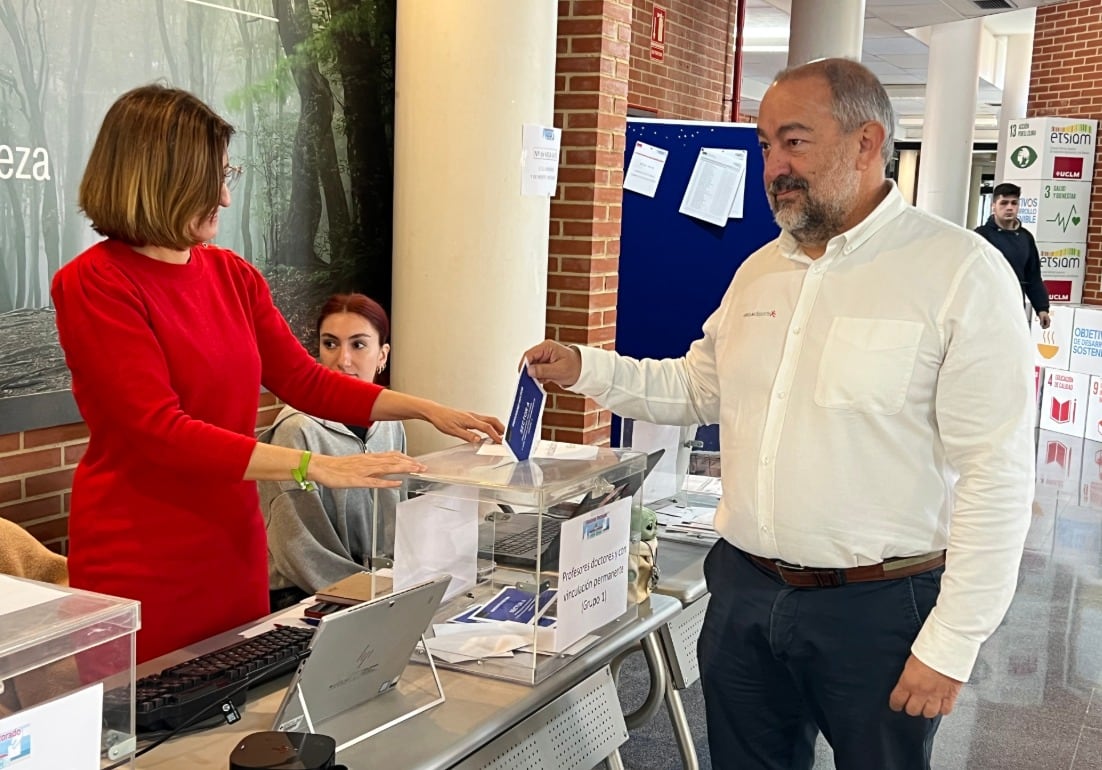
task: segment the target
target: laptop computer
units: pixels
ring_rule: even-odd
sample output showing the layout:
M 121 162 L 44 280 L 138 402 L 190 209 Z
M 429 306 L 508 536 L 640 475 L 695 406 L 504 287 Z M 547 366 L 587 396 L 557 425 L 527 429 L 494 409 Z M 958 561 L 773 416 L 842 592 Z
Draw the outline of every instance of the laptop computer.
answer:
M 492 560 L 502 565 L 535 568 L 538 554 L 541 569 L 555 568 L 558 561 L 559 538 L 562 521 L 574 518 L 621 498 L 633 496 L 661 459 L 665 450 L 659 449 L 647 455 L 645 470 L 641 477 L 634 476 L 608 489 L 590 491 L 577 503 L 560 503 L 551 508 L 543 523 L 542 536 L 539 529 L 539 514 L 503 510 L 492 514 L 493 527 L 481 526 L 479 534 L 479 557 Z
M 445 575 L 403 590 L 326 615 L 321 620 L 310 644 L 308 656 L 300 663 L 274 719 L 273 730 L 318 732 L 317 727 L 326 720 L 364 703 L 394 688 L 406 667 L 416 645 L 427 628 L 439 606 L 451 578 Z

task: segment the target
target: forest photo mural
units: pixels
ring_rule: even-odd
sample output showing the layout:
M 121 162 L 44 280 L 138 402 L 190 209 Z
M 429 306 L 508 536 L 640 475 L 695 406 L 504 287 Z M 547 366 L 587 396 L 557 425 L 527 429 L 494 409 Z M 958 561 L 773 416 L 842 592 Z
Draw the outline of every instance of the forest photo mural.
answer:
M 121 93 L 155 81 L 192 91 L 236 127 L 229 163 L 245 167 L 230 207 L 222 212 L 217 244 L 235 251 L 266 274 L 278 305 L 312 351 L 309 328 L 321 298 L 334 291 L 352 289 L 369 293 L 390 308 L 395 0 L 0 0 L 0 434 L 6 433 L 4 401 L 69 390 L 69 378 L 58 343 L 49 296 L 50 281 L 58 268 L 98 239 L 75 203 L 81 175 L 104 112 Z

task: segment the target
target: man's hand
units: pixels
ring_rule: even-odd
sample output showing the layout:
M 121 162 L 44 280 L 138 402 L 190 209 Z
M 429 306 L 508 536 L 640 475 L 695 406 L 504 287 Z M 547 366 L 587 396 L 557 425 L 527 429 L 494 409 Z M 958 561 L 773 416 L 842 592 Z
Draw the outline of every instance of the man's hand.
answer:
M 551 340 L 546 340 L 526 351 L 523 358 L 528 361 L 528 374 L 542 385 L 552 382 L 564 388 L 568 388 L 576 383 L 581 374 L 581 356 L 576 349 L 564 346 Z
M 914 655 L 910 655 L 905 665 L 904 670 L 896 686 L 890 695 L 889 706 L 894 711 L 906 710 L 907 715 L 931 718 L 951 713 L 963 683 L 940 673 L 921 662 Z
M 1051 319 L 1050 315 L 1048 311 L 1042 311 L 1037 314 L 1042 329 L 1048 329 L 1051 324 Z

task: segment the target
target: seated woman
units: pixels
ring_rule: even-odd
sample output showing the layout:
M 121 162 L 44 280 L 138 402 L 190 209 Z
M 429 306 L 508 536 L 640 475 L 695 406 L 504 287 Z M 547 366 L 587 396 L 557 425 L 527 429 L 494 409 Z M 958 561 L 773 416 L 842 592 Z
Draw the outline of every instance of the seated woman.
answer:
M 261 481 L 258 486 L 267 527 L 271 607 L 273 611 L 290 605 L 340 579 L 366 568 L 372 551 L 372 529 L 375 489 L 362 488 L 302 490 L 294 481 Z M 333 295 L 322 307 L 316 324 L 320 340 L 319 361 L 328 368 L 372 383 L 386 368 L 389 351 L 389 320 L 383 308 L 368 296 L 353 293 Z M 272 444 L 334 456 L 369 452 L 406 451 L 406 435 L 401 421 L 378 421 L 369 428 L 323 420 L 286 406 L 259 439 Z M 377 534 L 381 551 L 392 551 L 395 507 L 400 495 L 399 487 L 377 490 L 384 505 L 379 518 L 385 527 Z

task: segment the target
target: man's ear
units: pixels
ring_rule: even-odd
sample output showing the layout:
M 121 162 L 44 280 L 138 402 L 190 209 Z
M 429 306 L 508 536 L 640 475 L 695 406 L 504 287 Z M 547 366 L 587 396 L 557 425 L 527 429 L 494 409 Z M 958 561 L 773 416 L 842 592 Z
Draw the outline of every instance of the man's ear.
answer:
M 857 170 L 864 171 L 873 165 L 883 167 L 883 160 L 881 156 L 881 150 L 886 140 L 886 130 L 878 121 L 866 121 L 857 131 L 859 143 L 859 153 L 857 161 Z

